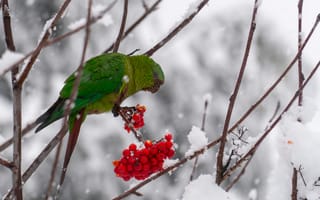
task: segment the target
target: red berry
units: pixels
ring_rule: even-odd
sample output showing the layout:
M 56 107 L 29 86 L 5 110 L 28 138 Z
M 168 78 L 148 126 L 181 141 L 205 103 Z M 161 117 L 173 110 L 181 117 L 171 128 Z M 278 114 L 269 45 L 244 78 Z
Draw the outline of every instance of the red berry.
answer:
M 140 159 L 141 163 L 145 164 L 148 163 L 149 160 L 148 159 L 146 156 L 142 156 Z
M 126 130 L 129 134 L 131 130 L 128 124 L 125 124 L 124 127 L 125 131 Z
M 124 149 L 126 150 L 123 150 L 122 154 L 124 155 L 122 156 L 128 157 L 126 156 L 130 156 L 130 151 L 128 149 Z
M 137 146 L 136 145 L 132 143 L 132 144 L 129 145 L 129 150 L 134 152 L 135 151 L 137 150 Z
M 137 171 L 141 171 L 142 169 L 142 165 L 140 163 L 136 163 L 134 166 L 134 169 Z
M 128 163 L 132 164 L 135 163 L 136 159 L 133 157 L 129 157 L 128 159 Z
M 167 141 L 171 141 L 172 139 L 173 138 L 171 133 L 167 133 L 165 136 L 165 138 Z
M 158 155 L 157 153 L 157 160 L 159 161 L 163 161 L 165 159 L 165 155 L 163 153 L 159 153 Z
M 157 149 L 160 151 L 164 152 L 166 148 L 166 143 L 164 142 L 159 142 L 157 145 Z
M 168 157 L 169 158 L 173 157 L 175 153 L 174 150 L 170 149 L 167 155 Z
M 166 148 L 168 149 L 172 148 L 173 144 L 173 143 L 168 141 L 164 144 L 166 144 Z
M 148 140 L 147 139 L 144 143 L 145 147 L 148 148 L 153 146 L 152 141 Z
M 133 165 L 129 164 L 128 166 L 127 164 L 127 170 L 128 172 L 132 172 L 133 170 Z

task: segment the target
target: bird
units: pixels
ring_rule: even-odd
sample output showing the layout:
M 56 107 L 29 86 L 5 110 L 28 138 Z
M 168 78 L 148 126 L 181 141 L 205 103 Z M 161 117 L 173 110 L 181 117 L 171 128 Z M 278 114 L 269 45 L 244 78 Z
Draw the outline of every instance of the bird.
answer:
M 157 92 L 165 80 L 163 71 L 159 64 L 146 55 L 127 55 L 120 53 L 104 53 L 86 61 L 83 65 L 83 70 L 80 79 L 80 83 L 78 89 L 78 93 L 71 108 L 68 120 L 69 136 L 64 159 L 63 168 L 64 173 L 66 172 L 71 156 L 75 148 L 78 138 L 81 124 L 83 123 L 87 115 L 94 114 L 98 114 L 112 111 L 115 116 L 117 116 L 117 111 L 120 107 L 121 103 L 127 98 L 140 91 L 148 91 L 152 93 Z M 65 108 L 70 99 L 73 88 L 78 72 L 76 71 L 66 79 L 57 99 L 50 108 L 36 119 L 37 127 L 35 131 L 37 133 L 54 122 L 64 117 Z M 65 173 L 60 180 L 61 185 L 64 179 Z

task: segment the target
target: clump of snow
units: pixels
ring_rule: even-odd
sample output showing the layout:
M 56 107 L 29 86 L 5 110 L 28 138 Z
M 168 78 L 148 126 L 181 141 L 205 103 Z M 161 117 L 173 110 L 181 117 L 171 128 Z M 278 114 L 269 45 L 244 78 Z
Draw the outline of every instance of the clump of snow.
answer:
M 303 198 L 312 199 L 316 199 L 315 196 L 319 197 L 320 189 L 319 187 L 315 187 L 314 184 L 320 175 L 318 170 L 313 169 L 320 169 L 320 159 L 319 161 L 320 153 L 319 149 L 320 143 L 320 136 L 319 131 L 320 115 L 319 111 L 315 106 L 315 102 L 305 99 L 303 106 L 298 107 L 298 106 L 292 108 L 284 115 L 280 123 L 279 132 L 272 137 L 277 141 L 274 142 L 276 151 L 274 168 L 270 177 L 274 177 L 269 179 L 269 194 L 267 195 L 268 199 L 274 199 L 275 193 L 278 200 L 286 199 L 290 199 L 291 190 L 287 183 L 291 183 L 293 166 L 300 171 L 307 186 L 299 186 L 299 196 Z M 301 181 L 301 175 L 297 178 Z M 275 187 L 272 185 L 274 184 L 278 185 Z
M 86 24 L 86 19 L 84 18 L 80 18 L 80 19 L 68 25 L 68 29 L 73 30 L 78 28 Z
M 122 77 L 122 80 L 124 83 L 128 83 L 130 79 L 128 79 L 130 78 L 126 75 Z
M 206 93 L 203 97 L 204 101 L 210 103 L 211 103 L 212 99 L 212 95 L 210 93 Z
M 185 188 L 184 194 L 183 195 L 182 200 L 197 200 L 195 199 L 204 200 L 210 200 L 214 199 L 221 200 L 229 200 L 234 199 L 236 198 L 231 198 L 231 195 L 229 194 L 220 187 L 214 182 L 214 177 L 210 175 L 200 175 L 197 179 L 189 183 Z
M 93 5 L 92 12 L 92 16 L 97 17 L 103 14 L 103 18 L 102 16 L 102 18 L 98 20 L 98 24 L 99 23 L 105 26 L 108 26 L 113 24 L 113 20 L 111 16 L 107 14 L 104 14 L 103 13 L 106 8 L 104 5 L 98 4 L 94 6 Z
M 27 0 L 26 2 L 27 6 L 32 6 L 34 4 L 35 0 Z
M 24 55 L 20 53 L 15 52 L 8 50 L 6 50 L 3 54 L 0 59 L 0 75 L 2 74 L 10 68 L 11 66 L 24 57 Z
M 164 161 L 163 168 L 165 169 L 172 166 L 180 161 L 178 160 L 180 159 L 165 159 Z M 175 168 L 173 169 L 168 172 L 169 174 L 170 176 L 172 172 L 176 169 L 178 168 Z
M 208 144 L 208 138 L 206 137 L 206 133 L 202 131 L 199 127 L 193 126 L 189 134 L 188 135 L 188 140 L 191 145 L 189 149 L 185 154 L 185 156 L 189 156 L 193 154 L 196 151 L 202 148 L 206 145 Z
M 248 195 L 249 199 L 250 200 L 256 200 L 258 196 L 258 192 L 257 189 L 253 188 L 254 189 L 251 189 Z
M 98 20 L 98 23 L 103 25 L 107 27 L 108 26 L 112 25 L 114 22 L 111 16 L 112 15 L 109 15 L 105 14 L 102 18 Z
M 43 28 L 41 33 L 40 34 L 38 41 L 38 45 L 46 33 L 48 31 L 51 36 L 52 32 L 52 27 L 51 27 L 53 23 L 53 21 L 56 16 L 55 14 L 53 17 L 46 21 L 46 22 Z

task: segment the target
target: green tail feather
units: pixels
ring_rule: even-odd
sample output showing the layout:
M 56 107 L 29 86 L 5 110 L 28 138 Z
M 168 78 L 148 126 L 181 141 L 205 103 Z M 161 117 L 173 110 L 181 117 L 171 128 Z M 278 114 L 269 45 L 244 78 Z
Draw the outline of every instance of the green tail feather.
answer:
M 38 132 L 50 124 L 59 119 L 62 118 L 63 114 L 63 108 L 65 104 L 65 99 L 59 98 L 58 99 L 44 114 L 42 114 L 36 121 L 37 124 L 41 124 L 36 128 L 35 132 L 37 133 Z

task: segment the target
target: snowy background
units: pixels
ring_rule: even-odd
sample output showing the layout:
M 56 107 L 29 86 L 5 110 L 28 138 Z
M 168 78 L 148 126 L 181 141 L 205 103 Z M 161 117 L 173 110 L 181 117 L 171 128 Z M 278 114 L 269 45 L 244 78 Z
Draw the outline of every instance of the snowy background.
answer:
M 159 139 L 167 131 L 173 132 L 177 150 L 175 158 L 182 158 L 190 147 L 188 134 L 194 126 L 200 127 L 205 97 L 211 95 L 205 130 L 206 136 L 209 141 L 218 137 L 222 130 L 229 97 L 233 89 L 244 51 L 254 0 L 217 0 L 210 1 L 189 25 L 171 41 L 152 56 L 163 68 L 167 81 L 157 94 L 139 93 L 123 103 L 129 106 L 139 103 L 147 106 L 143 131 L 149 139 Z M 320 176 L 320 129 L 319 98 L 318 94 L 319 74 L 305 89 L 305 102 L 302 108 L 293 107 L 259 149 L 240 181 L 227 193 L 214 183 L 217 147 L 210 150 L 200 157 L 195 180 L 188 184 L 194 161 L 189 162 L 170 175 L 166 175 L 139 190 L 144 196 L 139 199 L 169 200 L 174 199 L 218 199 L 283 200 L 290 199 L 292 166 L 300 167 L 307 185 L 302 182 L 302 176 L 298 178 L 299 197 L 311 200 L 320 198 L 320 183 L 314 184 Z M 82 128 L 79 141 L 70 163 L 68 173 L 62 190 L 61 199 L 111 199 L 136 183 L 136 181 L 125 182 L 114 175 L 112 161 L 120 157 L 122 149 L 126 148 L 135 138 L 123 130 L 123 123 L 120 118 L 114 118 L 111 113 L 88 117 Z M 258 12 L 257 27 L 245 76 L 235 108 L 231 124 L 254 103 L 282 72 L 297 52 L 297 1 L 287 0 L 262 0 Z M 55 101 L 66 77 L 75 70 L 80 61 L 84 32 L 81 32 L 43 50 L 30 75 L 24 88 L 23 99 L 23 124 L 33 121 Z M 178 23 L 184 18 L 197 0 L 164 0 L 156 11 L 151 15 L 121 43 L 120 52 L 129 53 L 136 49 L 140 49 L 139 53 L 145 52 L 161 39 Z M 23 54 L 28 52 L 36 46 L 43 27 L 60 6 L 61 1 L 17 0 L 10 2 L 14 38 L 18 52 Z M 284 107 L 297 88 L 297 69 L 293 69 L 271 96 L 242 124 L 249 130 L 246 132 L 248 141 L 254 141 L 262 133 L 273 113 L 278 101 Z M 118 2 L 109 14 L 99 23 L 92 25 L 87 58 L 100 54 L 113 42 L 118 32 L 122 11 L 122 4 Z M 37 134 L 30 133 L 23 139 L 23 170 L 27 167 L 56 133 L 62 124 L 58 122 Z M 10 75 L 0 76 L 0 144 L 12 135 L 12 102 L 10 90 Z M 25 199 L 38 199 L 43 197 L 47 186 L 54 154 L 52 153 L 24 186 Z M 75 27 L 80 19 L 86 16 L 87 3 L 81 0 L 73 0 L 63 19 L 53 32 L 53 36 L 59 35 Z M 318 61 L 320 33 L 317 29 L 303 53 L 303 65 L 306 76 Z M 320 9 L 320 0 L 309 0 L 304 2 L 303 13 L 303 36 L 309 32 Z M 11 175 L 8 170 L 0 166 L 0 198 L 11 187 Z M 140 0 L 130 0 L 128 23 L 129 25 L 144 11 Z M 3 25 L 1 20 L 0 25 L 0 55 L 4 54 L 6 48 L 3 34 Z M 94 8 L 105 7 L 110 1 L 94 0 Z M 1 157 L 11 159 L 11 148 L 0 153 Z M 303 123 L 297 123 L 296 118 L 302 116 Z M 126 199 L 138 199 L 135 195 Z M 148 1 L 149 6 L 154 1 Z M 250 147 L 243 147 L 244 151 Z

